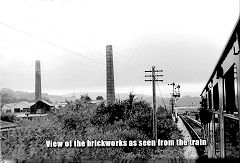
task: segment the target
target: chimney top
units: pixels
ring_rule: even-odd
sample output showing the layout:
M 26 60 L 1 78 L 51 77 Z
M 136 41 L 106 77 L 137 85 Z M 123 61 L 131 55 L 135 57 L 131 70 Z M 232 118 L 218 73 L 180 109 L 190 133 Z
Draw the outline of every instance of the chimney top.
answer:
M 106 48 L 108 50 L 112 50 L 112 45 L 107 45 Z

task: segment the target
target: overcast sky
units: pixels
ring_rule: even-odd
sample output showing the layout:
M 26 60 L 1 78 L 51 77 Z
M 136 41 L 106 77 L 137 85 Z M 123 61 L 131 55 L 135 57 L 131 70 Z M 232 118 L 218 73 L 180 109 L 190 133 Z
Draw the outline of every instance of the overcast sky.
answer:
M 133 92 L 143 94 L 151 94 L 151 83 L 144 81 L 145 70 L 150 70 L 153 65 L 158 69 L 163 69 L 163 82 L 158 84 L 164 97 L 170 96 L 171 87 L 166 84 L 173 82 L 181 84 L 181 94 L 186 95 L 199 96 L 220 56 L 239 16 L 239 0 L 0 0 L 0 88 L 6 87 L 14 90 L 29 91 L 34 92 L 34 66 L 36 58 L 41 61 L 42 85 L 42 92 L 53 94 L 63 94 L 77 92 L 106 92 L 106 45 L 113 45 L 115 85 L 116 92 L 123 93 Z

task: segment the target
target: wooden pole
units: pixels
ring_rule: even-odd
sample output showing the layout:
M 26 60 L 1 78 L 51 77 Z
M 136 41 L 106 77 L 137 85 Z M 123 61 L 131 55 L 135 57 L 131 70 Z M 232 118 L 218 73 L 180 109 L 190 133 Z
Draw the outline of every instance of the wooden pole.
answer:
M 220 97 L 219 104 L 219 120 L 220 136 L 220 157 L 223 158 L 225 157 L 225 150 L 224 135 L 224 119 L 223 115 L 224 101 L 224 81 L 222 77 L 223 76 L 219 77 L 219 99 Z

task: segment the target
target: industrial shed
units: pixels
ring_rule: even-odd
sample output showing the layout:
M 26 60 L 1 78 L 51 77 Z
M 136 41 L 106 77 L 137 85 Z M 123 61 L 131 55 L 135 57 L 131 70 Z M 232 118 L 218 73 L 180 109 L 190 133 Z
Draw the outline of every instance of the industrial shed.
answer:
M 2 112 L 5 113 L 10 113 L 19 114 L 23 113 L 30 112 L 30 106 L 34 104 L 35 103 L 30 102 L 32 103 L 26 101 L 23 101 L 15 103 L 4 104 L 2 108 Z
M 50 111 L 54 108 L 54 105 L 49 103 L 50 102 L 48 102 L 44 100 L 40 100 L 38 101 L 30 107 L 31 111 L 31 114 L 44 114 Z

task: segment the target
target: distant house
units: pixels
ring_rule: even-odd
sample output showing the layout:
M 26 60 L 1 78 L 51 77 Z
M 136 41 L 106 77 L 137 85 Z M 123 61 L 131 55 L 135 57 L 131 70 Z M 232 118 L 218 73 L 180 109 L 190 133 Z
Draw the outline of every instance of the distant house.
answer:
M 30 111 L 31 109 L 30 113 L 33 114 L 44 114 L 50 111 L 50 110 L 54 108 L 54 105 L 49 103 L 50 102 L 48 102 L 44 100 L 40 100 L 38 101 L 30 107 Z
M 90 104 L 99 105 L 104 101 L 102 100 L 93 100 L 87 103 L 89 103 Z
M 0 110 L 4 113 L 14 113 L 13 107 L 15 104 L 16 103 L 12 103 L 8 104 L 4 104 L 2 107 L 2 110 Z
M 30 114 L 30 109 L 31 105 L 35 104 L 34 103 L 30 103 L 25 101 L 23 101 L 16 103 L 4 104 L 2 108 L 2 112 L 5 113 L 10 113 L 19 114 L 29 112 Z
M 58 103 L 59 107 L 64 107 L 69 103 L 65 102 L 60 102 Z
M 58 102 L 55 104 L 55 108 L 58 109 L 65 107 L 68 103 L 66 102 Z

